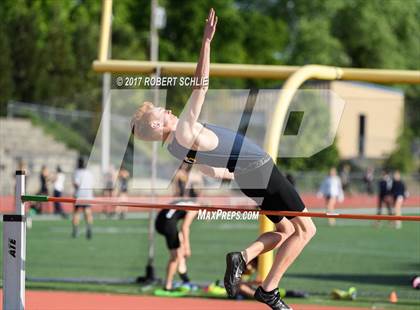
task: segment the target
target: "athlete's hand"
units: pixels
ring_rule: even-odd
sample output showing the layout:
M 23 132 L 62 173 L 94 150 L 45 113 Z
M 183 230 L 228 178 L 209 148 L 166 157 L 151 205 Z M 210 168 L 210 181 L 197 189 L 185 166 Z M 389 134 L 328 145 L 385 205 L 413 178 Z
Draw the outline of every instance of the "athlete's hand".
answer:
M 215 33 L 218 19 L 213 8 L 211 8 L 208 16 L 206 20 L 206 23 L 204 33 L 203 41 L 206 41 L 211 42 Z

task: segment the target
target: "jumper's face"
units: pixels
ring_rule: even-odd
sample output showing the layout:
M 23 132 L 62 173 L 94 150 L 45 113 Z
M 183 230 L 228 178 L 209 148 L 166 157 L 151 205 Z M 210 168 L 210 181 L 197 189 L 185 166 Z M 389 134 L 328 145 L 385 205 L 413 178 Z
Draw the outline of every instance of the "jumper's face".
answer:
M 167 110 L 161 107 L 154 107 L 148 112 L 149 114 L 149 120 L 150 126 L 154 129 L 168 129 L 173 130 L 174 125 L 175 125 L 178 118 L 174 115 L 173 115 L 171 110 Z

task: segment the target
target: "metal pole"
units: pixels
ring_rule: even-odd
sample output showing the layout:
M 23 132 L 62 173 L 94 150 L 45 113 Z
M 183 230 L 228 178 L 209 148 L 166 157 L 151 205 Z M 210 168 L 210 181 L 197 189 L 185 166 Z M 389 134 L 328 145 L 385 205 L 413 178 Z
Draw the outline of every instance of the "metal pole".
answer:
M 25 194 L 25 171 L 16 171 L 15 203 L 16 213 L 11 215 L 3 215 L 3 309 L 8 310 L 25 309 L 25 271 L 26 249 L 26 229 L 24 204 L 20 198 Z
M 153 268 L 155 253 L 155 234 L 154 223 L 156 214 L 156 210 L 151 210 L 149 214 L 149 225 L 148 229 L 149 233 L 148 237 L 149 241 L 148 256 L 148 263 L 146 269 L 146 277 L 150 280 L 154 280 L 154 266 Z M 151 0 L 151 10 L 150 33 L 150 55 L 151 61 L 157 61 L 158 59 L 159 42 L 158 31 L 156 25 L 156 13 L 158 5 L 157 0 Z M 151 187 L 152 201 L 155 202 L 155 190 L 157 170 L 157 160 L 158 142 L 153 142 L 152 147 L 151 172 Z M 158 105 L 159 96 L 159 92 L 158 87 L 155 87 L 153 92 L 154 104 Z M 150 76 L 154 77 L 158 77 L 159 73 L 157 69 L 157 71 Z
M 93 61 L 92 67 L 95 72 L 134 73 L 139 73 L 148 74 L 155 71 L 156 67 L 160 67 L 163 75 L 189 76 L 193 76 L 197 64 L 190 62 L 154 62 L 148 61 L 126 60 L 110 59 L 105 61 L 97 60 Z M 273 79 L 280 80 L 285 79 L 301 68 L 297 66 L 261 65 L 253 64 L 212 63 L 210 66 L 210 76 L 233 78 L 231 77 L 262 79 Z M 380 83 L 395 83 L 420 84 L 420 70 L 405 70 L 362 68 L 347 68 L 329 67 L 342 70 L 341 80 L 350 80 Z
M 101 169 L 103 174 L 105 174 L 109 168 L 110 164 L 110 138 L 111 106 L 111 95 L 110 91 L 111 81 L 111 74 L 106 72 L 103 76 L 102 95 L 102 118 L 101 125 L 102 123 L 101 140 Z
M 110 134 L 111 112 L 111 73 L 108 72 L 103 74 L 102 97 L 102 118 L 101 125 L 102 123 L 101 142 L 101 168 L 103 175 L 107 172 L 110 166 Z M 108 36 L 106 45 L 104 42 L 103 50 L 101 50 L 102 56 L 107 55 L 108 58 L 111 58 L 112 44 L 112 37 L 111 33 L 112 25 L 112 0 L 104 0 L 104 11 L 108 11 L 108 17 L 109 21 L 102 26 L 108 28 L 103 30 Z M 108 8 L 109 3 L 111 3 L 111 7 Z
M 110 45 L 111 32 L 112 14 L 112 8 L 113 0 L 102 0 L 102 8 L 101 27 L 99 47 L 98 54 L 98 59 L 101 61 L 107 61 L 108 52 Z

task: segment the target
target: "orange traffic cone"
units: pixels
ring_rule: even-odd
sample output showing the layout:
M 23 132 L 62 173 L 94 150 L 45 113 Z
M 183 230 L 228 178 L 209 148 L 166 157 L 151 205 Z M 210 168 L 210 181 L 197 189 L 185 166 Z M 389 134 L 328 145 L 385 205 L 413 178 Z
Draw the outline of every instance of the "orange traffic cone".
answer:
M 396 291 L 392 291 L 389 296 L 389 302 L 392 303 L 397 303 L 398 301 L 398 297 Z

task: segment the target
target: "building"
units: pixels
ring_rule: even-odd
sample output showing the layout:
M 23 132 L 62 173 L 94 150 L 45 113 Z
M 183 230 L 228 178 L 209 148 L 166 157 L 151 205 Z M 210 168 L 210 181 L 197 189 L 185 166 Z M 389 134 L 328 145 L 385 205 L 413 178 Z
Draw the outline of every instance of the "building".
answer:
M 386 157 L 395 149 L 398 136 L 401 132 L 403 123 L 404 109 L 404 94 L 401 90 L 391 87 L 387 87 L 380 85 L 365 83 L 337 81 L 327 82 L 330 90 L 335 93 L 345 101 L 345 107 L 339 125 L 337 135 L 337 146 L 342 159 L 366 158 L 373 159 L 380 159 Z

